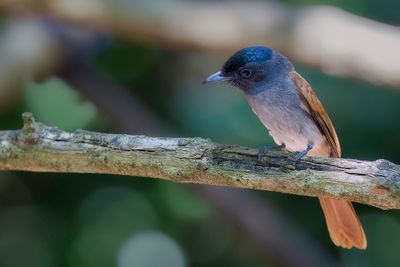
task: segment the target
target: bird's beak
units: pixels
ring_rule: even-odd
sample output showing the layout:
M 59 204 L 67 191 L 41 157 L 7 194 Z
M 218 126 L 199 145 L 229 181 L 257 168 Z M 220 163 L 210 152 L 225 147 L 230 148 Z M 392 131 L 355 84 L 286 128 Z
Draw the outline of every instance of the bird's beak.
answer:
M 203 85 L 204 84 L 215 82 L 218 82 L 227 81 L 231 79 L 230 77 L 226 77 L 220 72 L 222 71 L 219 71 L 209 76 L 208 78 L 203 81 Z

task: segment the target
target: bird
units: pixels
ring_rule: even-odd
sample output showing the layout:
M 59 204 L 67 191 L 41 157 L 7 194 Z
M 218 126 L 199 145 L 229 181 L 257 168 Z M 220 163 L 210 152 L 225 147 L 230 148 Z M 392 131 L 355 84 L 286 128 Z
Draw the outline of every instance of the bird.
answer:
M 325 109 L 310 85 L 294 68 L 289 59 L 279 52 L 265 46 L 251 46 L 242 49 L 233 54 L 222 66 L 220 70 L 206 78 L 203 83 L 226 82 L 240 89 L 244 94 L 253 111 L 266 128 L 276 144 L 295 154 L 295 159 L 299 160 L 306 155 L 324 157 L 341 157 L 341 147 L 334 127 Z M 319 197 L 329 234 L 334 245 L 349 249 L 354 247 L 360 249 L 367 249 L 367 240 L 363 228 L 351 202 L 347 200 L 324 197 Z M 259 157 L 269 149 L 263 145 L 259 151 Z

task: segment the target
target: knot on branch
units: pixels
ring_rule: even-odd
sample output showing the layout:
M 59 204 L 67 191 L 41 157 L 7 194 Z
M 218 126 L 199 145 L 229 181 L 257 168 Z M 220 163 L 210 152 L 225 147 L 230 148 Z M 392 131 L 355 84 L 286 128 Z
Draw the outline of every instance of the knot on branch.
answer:
M 38 123 L 36 123 L 35 119 L 32 113 L 28 112 L 24 112 L 22 115 L 23 125 L 22 131 L 20 133 L 18 138 L 21 143 L 26 146 L 31 146 L 37 143 L 37 141 L 39 137 L 40 128 Z
M 28 112 L 24 112 L 22 115 L 23 123 L 23 128 L 24 134 L 30 134 L 34 132 L 35 130 L 35 118 L 34 118 L 32 113 Z

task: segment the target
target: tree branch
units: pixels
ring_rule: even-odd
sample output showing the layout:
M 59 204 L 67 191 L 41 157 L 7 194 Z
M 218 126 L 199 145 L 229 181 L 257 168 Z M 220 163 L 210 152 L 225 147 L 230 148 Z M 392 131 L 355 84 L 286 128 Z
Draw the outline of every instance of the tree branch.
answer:
M 309 196 L 321 196 L 346 199 L 384 209 L 400 209 L 400 166 L 384 160 L 368 161 L 345 159 L 307 157 L 299 162 L 295 162 L 291 153 L 284 151 L 270 152 L 264 161 L 258 162 L 256 150 L 232 145 L 221 145 L 202 138 L 163 138 L 115 134 L 107 134 L 78 130 L 72 133 L 66 132 L 36 122 L 30 113 L 23 113 L 24 127 L 20 130 L 0 132 L 0 170 L 17 170 L 41 172 L 61 172 L 115 174 L 159 178 L 181 183 L 193 183 L 228 186 L 272 191 Z

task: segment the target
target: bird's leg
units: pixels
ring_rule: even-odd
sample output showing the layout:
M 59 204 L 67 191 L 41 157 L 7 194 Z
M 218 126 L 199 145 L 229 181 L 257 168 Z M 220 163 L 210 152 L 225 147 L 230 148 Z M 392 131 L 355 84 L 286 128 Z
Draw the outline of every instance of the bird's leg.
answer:
M 295 157 L 296 161 L 300 160 L 302 158 L 307 155 L 307 154 L 313 147 L 314 146 L 310 143 L 308 143 L 306 149 L 302 151 L 296 152 L 295 153 Z
M 285 144 L 283 143 L 280 145 L 273 146 L 263 145 L 258 148 L 258 161 L 260 161 L 265 154 L 269 151 L 277 149 L 281 149 L 285 148 Z

